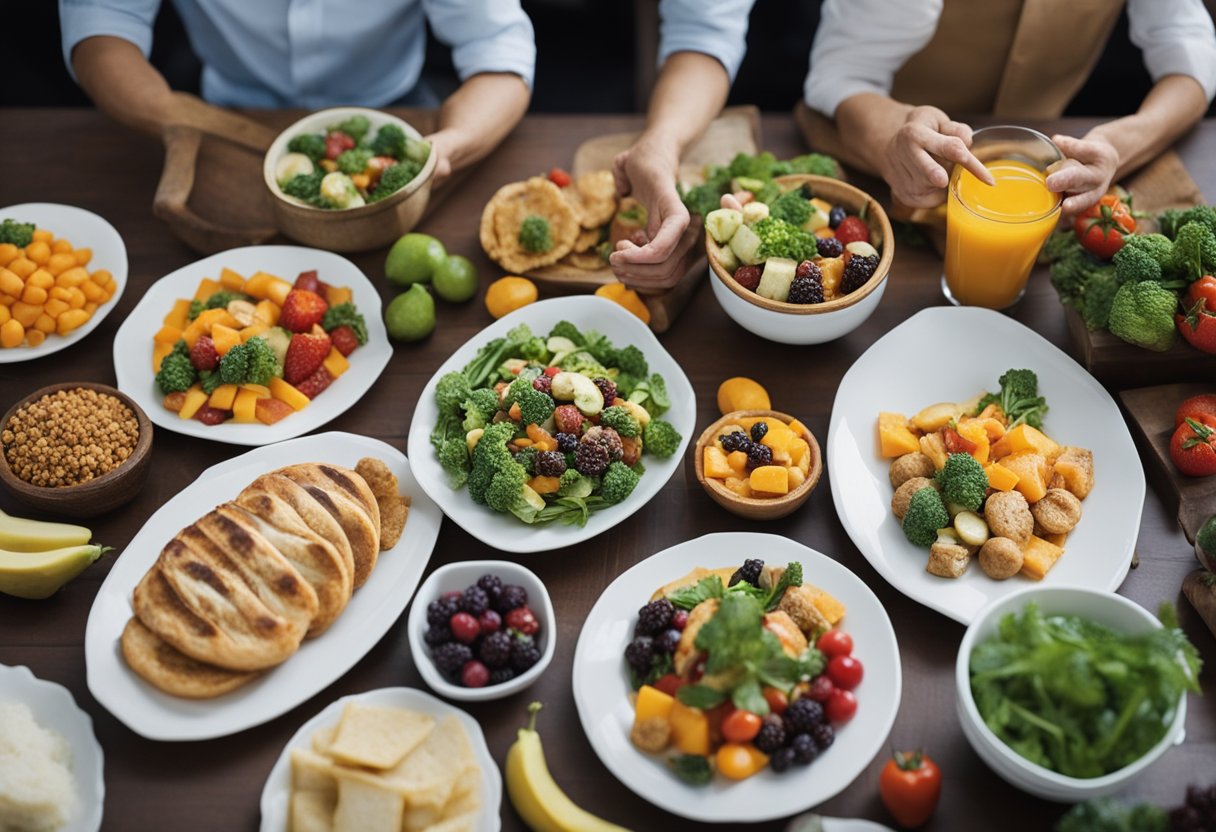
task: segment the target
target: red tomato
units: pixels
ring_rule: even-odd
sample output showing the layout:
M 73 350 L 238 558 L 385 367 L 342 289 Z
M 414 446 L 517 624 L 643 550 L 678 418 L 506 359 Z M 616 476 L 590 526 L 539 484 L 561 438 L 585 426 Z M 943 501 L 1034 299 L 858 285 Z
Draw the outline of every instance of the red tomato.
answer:
M 922 751 L 911 753 L 895 752 L 892 759 L 887 761 L 880 775 L 879 790 L 883 803 L 894 818 L 902 827 L 911 828 L 922 826 L 932 815 L 940 797 L 942 777 L 939 767 Z
M 1182 303 L 1185 313 L 1176 315 L 1176 325 L 1185 340 L 1195 348 L 1207 353 L 1216 353 L 1216 278 L 1205 276 L 1190 286 Z
M 834 656 L 827 664 L 827 673 L 835 687 L 846 690 L 852 690 L 862 681 L 864 670 L 862 663 L 850 655 Z
M 352 137 L 341 131 L 333 131 L 327 134 L 325 141 L 325 154 L 328 159 L 335 160 L 340 154 L 346 150 L 353 149 L 356 145 Z
M 1201 394 L 1189 398 L 1183 401 L 1177 409 L 1175 417 L 1175 428 L 1181 425 L 1188 416 L 1199 419 L 1204 416 L 1216 416 L 1216 394 Z
M 1171 440 L 1170 447 L 1171 459 L 1180 472 L 1188 476 L 1200 477 L 1216 474 L 1216 417 L 1203 416 L 1198 419 L 1189 416 L 1176 430 Z
M 659 690 L 671 696 L 675 696 L 679 688 L 687 684 L 686 680 L 672 673 L 667 673 L 654 683 L 654 687 Z
M 748 711 L 740 710 L 735 710 L 723 719 L 721 726 L 722 737 L 729 742 L 740 743 L 750 742 L 758 733 L 762 724 L 761 718 L 757 715 Z
M 550 169 L 548 176 L 549 180 L 560 188 L 563 188 L 571 184 L 572 178 L 569 173 L 562 169 L 555 167 Z
M 551 378 L 555 376 L 562 371 L 559 367 L 552 367 L 547 367 L 544 371 L 545 375 Z
M 841 724 L 850 721 L 855 715 L 857 708 L 857 699 L 851 691 L 837 689 L 833 691 L 825 706 L 825 712 L 829 721 L 834 724 Z
M 812 681 L 806 695 L 813 700 L 822 703 L 826 703 L 830 698 L 835 689 L 835 686 L 826 674 L 821 674 Z
M 762 692 L 765 699 L 769 706 L 771 712 L 780 715 L 787 709 L 789 700 L 787 695 L 779 689 L 774 687 L 765 687 Z
M 977 446 L 974 442 L 962 436 L 955 430 L 949 427 L 945 427 L 941 429 L 941 435 L 947 451 L 951 454 L 958 453 L 971 453 L 976 450 Z
M 853 649 L 853 640 L 849 634 L 839 629 L 834 629 L 826 632 L 819 639 L 816 645 L 818 649 L 830 658 L 837 656 L 846 656 L 851 654 Z
M 1210 275 L 1205 275 L 1198 280 L 1191 284 L 1187 292 L 1184 304 L 1188 308 L 1201 300 L 1205 301 L 1203 310 L 1216 316 L 1216 278 Z
M 1106 194 L 1098 203 L 1078 216 L 1074 221 L 1074 231 L 1078 240 L 1085 249 L 1103 260 L 1108 260 L 1123 247 L 1125 236 L 1134 232 L 1138 226 L 1127 205 L 1114 194 Z
M 835 230 L 835 236 L 844 245 L 857 241 L 869 242 L 869 229 L 865 222 L 858 216 L 847 216 Z

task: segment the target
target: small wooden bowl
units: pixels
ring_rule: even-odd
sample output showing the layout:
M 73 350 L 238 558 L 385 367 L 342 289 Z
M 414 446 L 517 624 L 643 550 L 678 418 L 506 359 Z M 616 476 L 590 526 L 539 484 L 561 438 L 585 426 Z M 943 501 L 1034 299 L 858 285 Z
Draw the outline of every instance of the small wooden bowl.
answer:
M 808 498 L 815 487 L 822 473 L 823 465 L 822 455 L 817 440 L 809 430 L 803 431 L 802 438 L 809 444 L 811 456 L 810 469 L 803 483 L 785 495 L 769 498 L 743 497 L 731 491 L 719 480 L 705 476 L 703 456 L 705 447 L 717 439 L 725 426 L 744 418 L 766 417 L 777 418 L 788 425 L 795 417 L 773 410 L 741 410 L 728 413 L 709 426 L 698 438 L 694 452 L 694 461 L 696 478 L 711 498 L 720 505 L 734 514 L 753 520 L 769 520 L 784 517 L 799 508 Z
M 5 453 L 0 445 L 0 482 L 21 502 L 33 508 L 62 516 L 83 518 L 97 516 L 125 504 L 134 498 L 146 481 L 153 437 L 152 424 L 138 404 L 125 394 L 110 386 L 88 382 L 68 382 L 43 387 L 15 403 L 0 420 L 1 433 L 20 408 L 47 395 L 63 390 L 86 389 L 113 396 L 129 407 L 137 419 L 138 435 L 135 448 L 126 461 L 110 472 L 81 484 L 62 487 L 35 486 L 19 478 L 10 467 Z

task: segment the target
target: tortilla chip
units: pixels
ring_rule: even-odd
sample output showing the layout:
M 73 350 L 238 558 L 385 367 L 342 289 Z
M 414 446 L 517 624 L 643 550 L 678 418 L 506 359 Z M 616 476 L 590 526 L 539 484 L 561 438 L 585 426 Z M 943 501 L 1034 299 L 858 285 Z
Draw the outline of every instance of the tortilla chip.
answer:
M 480 234 L 483 248 L 489 256 L 510 272 L 523 273 L 558 261 L 571 250 L 579 231 L 578 222 L 574 212 L 562 197 L 561 189 L 544 177 L 533 177 L 523 182 L 509 184 L 500 189 L 490 201 L 483 212 Z M 548 252 L 530 253 L 519 244 L 518 235 L 524 219 L 533 215 L 544 217 L 550 224 L 554 245 Z

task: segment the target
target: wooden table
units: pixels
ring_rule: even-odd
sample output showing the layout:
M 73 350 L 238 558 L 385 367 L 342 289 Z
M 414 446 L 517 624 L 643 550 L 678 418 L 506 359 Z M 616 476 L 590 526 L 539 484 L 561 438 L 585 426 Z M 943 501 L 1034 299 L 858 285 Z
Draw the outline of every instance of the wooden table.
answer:
M 607 583 L 655 551 L 706 533 L 745 529 L 783 534 L 838 558 L 870 585 L 885 604 L 898 634 L 903 662 L 904 698 L 890 739 L 893 746 L 929 748 L 945 772 L 944 798 L 929 829 L 1048 830 L 1063 808 L 1027 796 L 999 780 L 973 753 L 956 725 L 953 670 L 963 627 L 901 596 L 874 571 L 850 542 L 833 512 L 827 475 L 806 506 L 790 518 L 766 524 L 745 522 L 717 508 L 697 485 L 689 461 L 649 505 L 610 532 L 577 548 L 519 558 L 541 575 L 552 592 L 559 623 L 557 654 L 549 670 L 533 688 L 509 699 L 467 708 L 484 726 L 491 751 L 501 764 L 532 699 L 547 703 L 540 722 L 548 760 L 562 787 L 586 808 L 634 829 L 685 829 L 694 825 L 650 805 L 621 786 L 596 758 L 580 727 L 570 687 L 571 661 L 582 621 Z M 263 782 L 285 742 L 298 726 L 339 696 L 386 686 L 423 686 L 408 653 L 404 616 L 351 672 L 309 701 L 266 725 L 215 741 L 176 744 L 145 741 L 99 707 L 86 688 L 83 637 L 90 604 L 109 567 L 148 516 L 207 467 L 244 450 L 157 430 L 150 479 L 137 501 L 92 524 L 98 539 L 118 549 L 46 602 L 0 599 L 0 663 L 29 666 L 37 676 L 65 684 L 92 718 L 106 755 L 106 830 L 254 830 L 259 822 L 258 802 Z M 0 413 L 29 390 L 52 382 L 82 380 L 115 383 L 110 348 L 117 326 L 153 280 L 195 259 L 150 213 L 162 155 L 154 142 L 137 138 L 88 110 L 9 110 L 0 133 L 0 204 L 47 201 L 76 204 L 106 216 L 125 237 L 131 265 L 130 283 L 118 308 L 84 343 L 32 363 L 0 365 Z M 922 307 L 944 303 L 939 288 L 940 261 L 929 252 L 900 248 L 884 303 L 864 326 L 836 343 L 799 349 L 763 341 L 730 322 L 704 285 L 662 341 L 686 370 L 698 395 L 698 427 L 714 419 L 716 385 L 733 374 L 756 377 L 774 392 L 776 407 L 798 415 L 825 442 L 831 403 L 843 372 L 876 338 Z M 576 145 L 590 136 L 639 126 L 637 116 L 536 116 L 527 118 L 506 143 L 421 227 L 478 264 L 484 282 L 499 275 L 477 245 L 475 216 L 499 185 L 569 161 Z M 403 450 L 415 400 L 434 369 L 458 346 L 491 321 L 478 299 L 461 306 L 440 303 L 436 334 L 419 345 L 401 345 L 379 383 L 350 411 L 326 427 L 383 438 Z M 1179 592 L 1182 578 L 1195 567 L 1194 556 L 1155 493 L 1146 500 L 1138 546 L 1140 562 L 1120 591 L 1152 610 L 1165 600 L 1176 602 L 1184 626 L 1207 660 L 1206 683 L 1210 695 L 1216 643 Z M 1210 782 L 1216 757 L 1216 700 L 1191 696 L 1185 745 L 1171 750 L 1131 786 L 1126 797 L 1180 804 L 1186 783 L 1203 773 Z M 1067 349 L 1064 314 L 1042 272 L 1012 315 Z M 822 814 L 889 821 L 875 791 L 882 754 L 841 795 L 819 807 Z M 1198 184 L 1216 194 L 1216 124 L 1206 123 L 1178 147 Z M 506 558 L 445 521 L 431 565 L 472 558 Z M 764 147 L 785 158 L 804 149 L 790 119 L 774 114 L 763 119 Z M 390 298 L 383 276 L 383 251 L 353 258 Z M 503 829 L 524 829 L 507 800 L 503 800 Z M 1080 134 L 1088 123 L 1076 120 L 1038 126 Z M 0 507 L 18 510 L 8 494 L 0 494 Z M 774 821 L 755 828 L 782 829 Z

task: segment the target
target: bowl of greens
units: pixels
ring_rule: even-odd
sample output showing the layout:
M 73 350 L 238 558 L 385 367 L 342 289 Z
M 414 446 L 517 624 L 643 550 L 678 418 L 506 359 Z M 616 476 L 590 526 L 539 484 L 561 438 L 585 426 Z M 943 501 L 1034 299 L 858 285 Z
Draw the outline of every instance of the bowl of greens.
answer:
M 1176 624 L 1172 607 L 1163 604 L 1159 619 L 1127 598 L 1111 593 L 1071 587 L 1034 587 L 1003 597 L 983 610 L 969 627 L 961 643 L 956 664 L 957 705 L 963 732 L 976 752 L 1001 778 L 1026 792 L 1052 801 L 1077 802 L 1117 791 L 1183 739 L 1187 691 L 1198 692 L 1199 655 Z
M 390 114 L 366 108 L 346 107 L 317 111 L 295 122 L 276 138 L 264 157 L 263 174 L 279 227 L 286 236 L 307 244 L 334 251 L 363 251 L 391 243 L 418 223 L 427 205 L 436 161 L 429 144 L 413 126 Z

